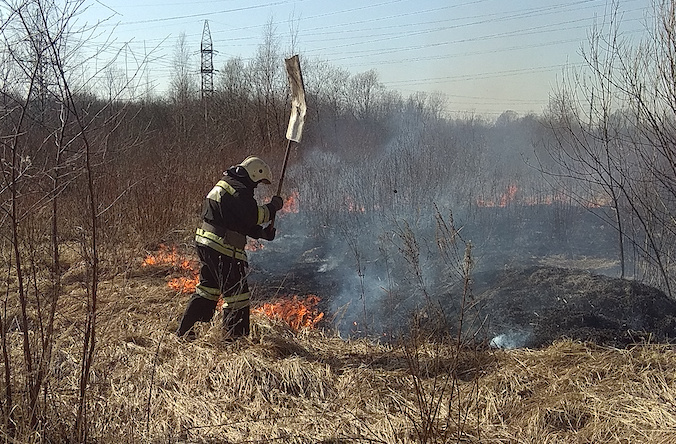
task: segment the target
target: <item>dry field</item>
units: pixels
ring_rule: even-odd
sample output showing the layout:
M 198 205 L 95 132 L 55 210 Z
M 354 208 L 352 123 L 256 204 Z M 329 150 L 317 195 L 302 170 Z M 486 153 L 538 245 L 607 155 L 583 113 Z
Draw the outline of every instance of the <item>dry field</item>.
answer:
M 197 341 L 184 343 L 172 334 L 188 296 L 166 286 L 173 272 L 169 267 L 136 267 L 126 276 L 101 283 L 96 359 L 91 380 L 88 418 L 92 443 L 170 443 L 181 442 L 256 443 L 407 443 L 411 442 L 556 443 L 676 443 L 676 353 L 671 345 L 645 344 L 626 349 L 609 348 L 563 340 L 541 350 L 458 349 L 452 340 L 431 341 L 421 335 L 402 343 L 380 344 L 365 340 L 344 340 L 329 329 L 303 329 L 296 332 L 283 322 L 258 313 L 252 317 L 252 337 L 227 344 L 220 338 L 218 313 L 212 325 L 201 325 Z M 81 286 L 74 281 L 60 302 L 56 349 L 45 399 L 48 425 L 42 435 L 29 437 L 24 442 L 67 442 L 75 410 L 82 345 L 80 341 L 85 297 Z M 15 362 L 20 362 L 20 347 L 17 341 Z M 10 336 L 18 341 L 17 331 Z

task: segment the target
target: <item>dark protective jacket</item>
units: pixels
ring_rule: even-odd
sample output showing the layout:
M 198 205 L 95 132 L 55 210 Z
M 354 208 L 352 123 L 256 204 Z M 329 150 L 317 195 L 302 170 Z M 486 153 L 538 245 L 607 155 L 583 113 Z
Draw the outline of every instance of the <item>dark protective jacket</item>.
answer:
M 246 174 L 239 174 L 235 168 L 230 168 L 207 195 L 204 202 L 202 216 L 203 221 L 202 226 L 198 228 L 195 239 L 198 244 L 210 247 L 222 254 L 240 260 L 247 261 L 245 250 L 247 236 L 257 239 L 261 238 L 263 234 L 262 224 L 269 222 L 274 211 L 271 204 L 259 205 L 254 197 L 254 191 L 256 184 L 250 180 Z

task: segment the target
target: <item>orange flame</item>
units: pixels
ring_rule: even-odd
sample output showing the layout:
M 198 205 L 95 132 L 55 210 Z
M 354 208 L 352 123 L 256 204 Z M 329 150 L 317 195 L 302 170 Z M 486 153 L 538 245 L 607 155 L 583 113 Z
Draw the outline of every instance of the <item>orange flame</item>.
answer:
M 197 274 L 193 277 L 182 277 L 172 278 L 168 281 L 167 285 L 174 290 L 181 293 L 187 294 L 195 292 L 196 286 L 199 282 L 199 278 Z
M 253 309 L 252 312 L 265 315 L 272 319 L 278 319 L 283 321 L 296 331 L 302 328 L 315 328 L 324 316 L 324 312 L 319 312 L 317 308 L 320 298 L 315 295 L 307 295 L 304 300 L 299 298 L 297 295 L 293 295 L 291 299 L 281 299 L 273 303 L 265 303 L 261 306 Z
M 606 206 L 611 206 L 612 202 L 611 198 L 607 196 L 594 196 L 582 205 L 588 208 L 600 208 Z
M 299 211 L 298 204 L 299 206 L 298 191 L 294 189 L 285 201 L 283 208 L 275 214 L 278 216 L 290 213 L 298 213 Z M 258 251 L 266 247 L 260 240 L 249 238 L 245 247 L 245 251 Z
M 500 202 L 500 206 L 503 207 L 507 206 L 507 204 L 513 201 L 514 201 L 518 189 L 516 185 L 509 185 L 506 191 L 501 197 Z
M 477 205 L 481 207 L 507 207 L 507 205 L 515 200 L 516 195 L 518 191 L 517 185 L 509 184 L 505 192 L 500 196 L 498 201 L 489 200 L 485 200 L 481 198 L 477 200 Z
M 559 192 L 552 194 L 542 194 L 527 196 L 519 196 L 518 202 L 515 198 L 517 187 L 511 184 L 507 191 L 501 196 L 500 200 L 497 204 L 492 201 L 486 201 L 479 199 L 477 202 L 479 206 L 488 207 L 504 207 L 511 202 L 516 202 L 521 205 L 528 206 L 562 204 L 569 204 L 576 203 L 581 206 L 587 208 L 598 208 L 611 205 L 611 201 L 608 196 L 600 195 L 592 195 L 586 198 L 573 198 L 565 193 Z
M 168 281 L 167 286 L 180 293 L 193 293 L 199 281 L 198 272 L 198 262 L 194 260 L 190 260 L 183 257 L 178 253 L 176 246 L 170 248 L 161 244 L 158 251 L 155 255 L 149 254 L 146 256 L 141 265 L 143 267 L 150 266 L 169 265 L 173 268 L 191 274 L 187 277 L 185 276 L 173 277 Z
M 299 195 L 297 190 L 293 190 L 289 196 L 285 200 L 283 208 L 276 214 L 281 215 L 289 213 L 299 213 Z
M 611 205 L 611 200 L 609 196 L 602 194 L 597 194 L 589 196 L 585 198 L 578 197 L 574 198 L 570 195 L 561 191 L 550 194 L 525 195 L 524 191 L 519 189 L 516 184 L 509 184 L 503 193 L 499 196 L 497 200 L 485 199 L 481 197 L 476 200 L 477 206 L 490 208 L 495 207 L 506 207 L 510 204 L 516 204 L 528 206 L 543 205 L 552 205 L 556 203 L 569 204 L 575 203 L 586 208 L 598 208 Z
M 293 330 L 297 331 L 303 328 L 315 328 L 325 315 L 317 309 L 320 298 L 315 295 L 308 295 L 303 299 L 294 294 L 291 299 L 283 299 L 270 303 L 265 303 L 261 306 L 252 309 L 253 313 L 262 314 L 272 319 L 278 319 L 287 323 Z M 199 281 L 199 261 L 187 259 L 181 256 L 175 246 L 170 248 L 164 245 L 160 245 L 159 250 L 156 254 L 148 254 L 142 262 L 141 267 L 168 265 L 177 270 L 190 275 L 173 277 L 167 282 L 167 286 L 180 293 L 193 293 Z M 221 298 L 217 305 L 218 311 L 222 309 L 223 301 Z
M 171 265 L 176 268 L 183 269 L 192 269 L 192 268 L 196 261 L 191 261 L 180 256 L 175 245 L 171 249 L 163 244 L 159 244 L 159 251 L 154 255 L 148 254 L 142 263 L 142 266 L 161 265 Z
M 249 238 L 245 247 L 246 252 L 247 251 L 256 251 L 260 250 L 264 248 L 264 244 L 260 241 L 256 239 L 250 238 Z
M 365 213 L 366 209 L 364 205 L 357 204 L 352 197 L 348 195 L 348 196 L 345 197 L 345 201 L 347 208 L 348 212 L 353 213 L 357 212 L 361 213 Z

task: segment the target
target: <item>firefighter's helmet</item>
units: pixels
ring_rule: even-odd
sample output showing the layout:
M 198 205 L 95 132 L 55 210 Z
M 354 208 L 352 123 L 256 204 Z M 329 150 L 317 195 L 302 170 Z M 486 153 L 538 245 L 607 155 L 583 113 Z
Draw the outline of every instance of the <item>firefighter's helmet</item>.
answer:
M 249 156 L 238 165 L 245 169 L 251 180 L 256 183 L 263 182 L 261 183 L 270 184 L 272 179 L 270 167 L 261 159 L 255 156 Z

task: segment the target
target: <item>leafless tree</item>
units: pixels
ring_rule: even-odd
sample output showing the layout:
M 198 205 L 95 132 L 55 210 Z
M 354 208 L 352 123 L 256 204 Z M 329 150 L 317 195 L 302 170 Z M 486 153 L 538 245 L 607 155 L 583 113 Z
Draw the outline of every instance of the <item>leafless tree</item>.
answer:
M 13 254 L 8 262 L 0 320 L 1 343 L 4 368 L 4 391 L 3 416 L 6 430 L 12 430 L 18 438 L 40 428 L 48 398 L 38 396 L 42 390 L 47 390 L 54 343 L 54 329 L 63 272 L 61 253 L 66 235 L 78 241 L 85 271 L 82 284 L 86 294 L 79 379 L 77 413 L 73 424 L 63 423 L 63 427 L 71 426 L 70 442 L 84 442 L 88 440 L 87 412 L 90 375 L 96 348 L 101 217 L 109 206 L 97 190 L 98 170 L 106 155 L 106 110 L 113 100 L 100 102 L 85 94 L 83 82 L 72 82 L 83 71 L 80 45 L 95 35 L 96 27 L 76 26 L 84 1 L 32 1 L 5 1 L 0 4 L 3 15 L 0 44 L 5 54 L 1 71 L 10 73 L 16 88 L 3 90 L 6 105 L 0 117 L 0 138 L 2 183 L 0 187 L 0 234 L 11 246 Z M 23 360 L 13 359 L 14 335 L 9 326 L 16 323 L 21 340 Z M 76 211 L 64 218 L 63 204 L 66 195 Z M 25 388 L 15 391 L 14 380 L 23 380 Z M 44 251 L 49 251 L 49 258 L 44 257 Z
M 286 109 L 285 109 L 287 85 L 282 63 L 283 59 L 279 45 L 279 39 L 276 33 L 274 23 L 271 19 L 265 26 L 262 44 L 258 46 L 256 53 L 251 63 L 250 70 L 253 89 L 253 98 L 256 105 L 256 111 L 254 115 L 255 124 L 258 129 L 260 139 L 259 143 L 262 149 L 272 152 L 278 151 L 284 139 L 286 127 Z
M 191 65 L 192 60 L 191 51 L 188 45 L 186 34 L 183 32 L 179 34 L 175 47 L 173 59 L 173 70 L 171 78 L 171 96 L 174 103 L 185 104 L 196 97 L 197 89 L 197 84 L 195 76 L 196 71 Z
M 340 122 L 347 111 L 347 105 L 349 98 L 349 84 L 350 74 L 347 70 L 336 67 L 325 61 L 319 60 L 308 60 L 302 69 L 306 85 L 305 92 L 309 102 L 315 104 L 308 110 L 311 114 L 308 118 L 313 120 L 320 145 L 325 149 L 342 138 Z
M 377 72 L 374 70 L 370 70 L 356 75 L 351 78 L 350 84 L 351 96 L 352 100 L 351 107 L 357 118 L 362 119 L 368 119 L 374 111 L 374 106 L 383 90 L 383 86 L 379 81 Z
M 218 72 L 215 99 L 218 104 L 219 113 L 217 122 L 220 126 L 215 129 L 228 138 L 225 142 L 226 147 L 244 147 L 249 145 L 248 140 L 252 131 L 250 127 L 253 110 L 250 80 L 251 74 L 242 58 L 236 57 L 228 60 Z
M 589 50 L 585 51 L 586 69 L 562 88 L 550 107 L 549 121 L 557 142 L 551 156 L 558 166 L 557 170 L 549 169 L 550 176 L 567 182 L 567 190 L 584 189 L 586 196 L 575 195 L 588 200 L 596 193 L 602 193 L 613 211 L 613 219 L 618 235 L 622 275 L 626 258 L 625 240 L 629 240 L 638 257 L 641 272 L 645 278 L 672 293 L 673 281 L 674 242 L 676 230 L 672 215 L 676 207 L 676 164 L 673 153 L 676 140 L 676 100 L 674 75 L 676 38 L 674 33 L 676 1 L 672 0 L 659 0 L 654 3 L 654 22 L 643 41 L 633 46 L 621 38 L 617 12 L 611 13 L 606 24 L 590 32 Z

